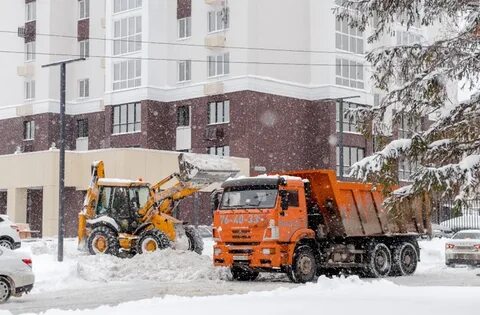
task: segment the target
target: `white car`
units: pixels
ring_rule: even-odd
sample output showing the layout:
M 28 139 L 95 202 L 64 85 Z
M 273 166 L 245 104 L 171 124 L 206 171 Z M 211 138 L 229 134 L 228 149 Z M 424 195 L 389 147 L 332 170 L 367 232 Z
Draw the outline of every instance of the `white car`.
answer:
M 12 249 L 16 249 L 21 246 L 21 242 L 17 226 L 11 221 L 7 215 L 0 215 L 0 246 L 6 247 Z
M 32 269 L 32 260 L 27 254 L 17 251 L 13 251 L 4 247 L 0 246 L 0 304 L 5 302 L 12 296 L 20 297 L 23 293 L 27 293 L 32 290 L 34 283 L 34 275 Z
M 445 261 L 447 266 L 453 266 L 456 264 L 480 265 L 480 230 L 463 230 L 456 233 L 445 245 Z

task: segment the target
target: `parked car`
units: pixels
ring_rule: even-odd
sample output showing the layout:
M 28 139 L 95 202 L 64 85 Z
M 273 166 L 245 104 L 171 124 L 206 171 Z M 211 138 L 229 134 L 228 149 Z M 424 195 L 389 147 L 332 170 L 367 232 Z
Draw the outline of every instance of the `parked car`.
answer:
M 445 245 L 445 261 L 447 266 L 455 266 L 455 264 L 480 265 L 480 230 L 463 230 L 456 233 Z
M 0 215 L 0 246 L 6 247 L 10 249 L 16 249 L 21 246 L 21 242 L 19 234 L 18 226 L 11 221 L 7 215 Z
M 27 254 L 18 251 L 14 251 L 4 247 L 0 247 L 0 303 L 4 303 L 12 296 L 18 297 L 25 293 L 31 292 L 34 284 L 34 275 L 32 269 L 32 260 Z
M 451 228 L 444 226 L 440 224 L 433 224 L 432 222 L 432 237 L 435 238 L 451 238 L 454 234 L 453 230 Z

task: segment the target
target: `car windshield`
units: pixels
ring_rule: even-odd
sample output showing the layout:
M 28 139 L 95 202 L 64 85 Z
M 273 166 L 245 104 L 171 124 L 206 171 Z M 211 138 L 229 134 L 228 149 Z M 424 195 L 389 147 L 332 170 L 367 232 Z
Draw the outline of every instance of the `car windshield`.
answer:
M 233 187 L 223 193 L 220 209 L 239 209 L 237 208 L 246 209 L 251 208 L 255 209 L 268 208 L 274 208 L 278 192 L 278 189 L 252 188 L 249 189 Z
M 453 236 L 453 239 L 480 239 L 480 233 L 474 232 L 460 232 Z

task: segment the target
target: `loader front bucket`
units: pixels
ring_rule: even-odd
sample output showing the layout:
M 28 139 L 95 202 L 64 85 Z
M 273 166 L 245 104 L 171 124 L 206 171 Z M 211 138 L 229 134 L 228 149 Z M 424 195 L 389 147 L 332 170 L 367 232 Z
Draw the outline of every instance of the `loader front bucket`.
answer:
M 206 185 L 223 182 L 229 178 L 234 177 L 238 174 L 239 170 L 233 162 L 223 157 L 203 154 L 181 153 L 178 158 L 179 160 L 179 172 L 181 180 L 187 182 L 191 182 L 198 185 Z

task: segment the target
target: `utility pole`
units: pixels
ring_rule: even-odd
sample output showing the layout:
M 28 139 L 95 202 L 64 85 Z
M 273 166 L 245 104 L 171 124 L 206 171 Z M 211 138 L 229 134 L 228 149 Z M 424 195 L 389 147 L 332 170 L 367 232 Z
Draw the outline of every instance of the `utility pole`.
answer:
M 58 229 L 58 254 L 57 259 L 60 263 L 63 261 L 65 225 L 65 195 L 64 191 L 65 177 L 65 127 L 65 115 L 66 83 L 66 64 L 84 60 L 86 58 L 78 58 L 74 59 L 66 60 L 44 65 L 41 66 L 44 67 L 60 66 L 60 143 L 59 166 L 59 206 Z
M 344 157 L 343 153 L 344 145 L 343 137 L 344 129 L 343 131 L 344 113 L 344 100 L 349 99 L 358 98 L 361 96 L 351 96 L 347 97 L 335 98 L 334 100 L 338 102 L 339 106 L 339 133 L 338 138 L 339 156 L 339 160 L 340 170 L 339 179 L 342 180 L 344 179 Z

